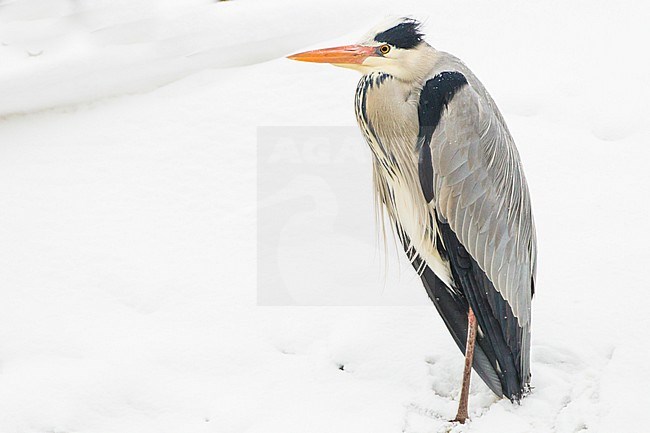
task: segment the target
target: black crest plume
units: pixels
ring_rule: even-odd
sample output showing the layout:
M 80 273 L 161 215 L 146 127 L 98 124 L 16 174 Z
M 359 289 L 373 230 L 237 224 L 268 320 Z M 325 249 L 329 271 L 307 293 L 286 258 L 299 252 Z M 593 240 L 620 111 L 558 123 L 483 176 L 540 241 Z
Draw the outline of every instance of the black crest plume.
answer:
M 378 42 L 389 44 L 397 48 L 407 49 L 414 48 L 422 42 L 424 34 L 421 31 L 421 23 L 416 20 L 408 18 L 403 18 L 400 23 L 388 29 L 377 34 L 374 39 Z

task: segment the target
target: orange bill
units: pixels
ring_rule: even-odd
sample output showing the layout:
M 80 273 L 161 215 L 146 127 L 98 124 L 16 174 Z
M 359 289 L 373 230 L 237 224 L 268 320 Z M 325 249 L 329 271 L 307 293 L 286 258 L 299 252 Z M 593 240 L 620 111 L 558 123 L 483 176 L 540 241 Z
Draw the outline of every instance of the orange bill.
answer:
M 286 57 L 293 60 L 309 62 L 337 64 L 362 64 L 364 60 L 371 56 L 376 54 L 376 47 L 359 45 L 349 45 L 343 46 L 303 52 Z

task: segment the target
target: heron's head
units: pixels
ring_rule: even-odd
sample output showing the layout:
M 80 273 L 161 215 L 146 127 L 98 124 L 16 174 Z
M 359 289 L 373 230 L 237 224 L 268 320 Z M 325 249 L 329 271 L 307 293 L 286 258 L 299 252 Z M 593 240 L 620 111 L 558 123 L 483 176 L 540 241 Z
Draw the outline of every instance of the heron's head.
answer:
M 364 74 L 375 72 L 384 72 L 404 81 L 411 81 L 416 80 L 428 72 L 432 63 L 434 50 L 424 41 L 420 22 L 409 18 L 401 18 L 388 24 L 384 24 L 372 30 L 358 44 L 316 50 L 294 54 L 287 58 L 294 60 L 321 63 L 328 63 L 333 65 L 357 70 Z

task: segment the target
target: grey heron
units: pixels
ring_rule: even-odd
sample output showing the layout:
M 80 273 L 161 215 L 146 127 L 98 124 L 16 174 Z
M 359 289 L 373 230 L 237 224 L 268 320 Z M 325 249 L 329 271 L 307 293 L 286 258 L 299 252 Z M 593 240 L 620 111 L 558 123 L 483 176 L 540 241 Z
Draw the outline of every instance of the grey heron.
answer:
M 371 31 L 359 44 L 302 52 L 288 57 L 294 60 L 323 63 L 354 69 L 362 73 L 356 92 L 355 105 L 357 120 L 373 156 L 373 180 L 377 201 L 397 234 L 409 259 L 419 274 L 429 296 L 461 351 L 465 354 L 465 364 L 456 421 L 464 423 L 467 418 L 469 385 L 472 367 L 496 395 L 517 402 L 530 390 L 530 346 L 531 302 L 535 287 L 536 263 L 536 236 L 529 193 L 518 152 L 502 114 L 482 84 L 464 63 L 452 55 L 435 49 L 424 41 L 420 23 L 410 18 L 403 18 Z

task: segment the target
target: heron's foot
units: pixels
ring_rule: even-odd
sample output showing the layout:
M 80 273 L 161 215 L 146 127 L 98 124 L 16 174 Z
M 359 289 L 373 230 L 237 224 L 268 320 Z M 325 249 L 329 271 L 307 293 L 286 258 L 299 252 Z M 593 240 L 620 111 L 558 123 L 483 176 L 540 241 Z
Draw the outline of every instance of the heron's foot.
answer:
M 454 423 L 458 422 L 457 423 L 463 424 L 466 422 L 467 418 L 467 416 L 459 416 L 457 415 L 455 419 L 451 420 L 450 421 L 450 422 Z

